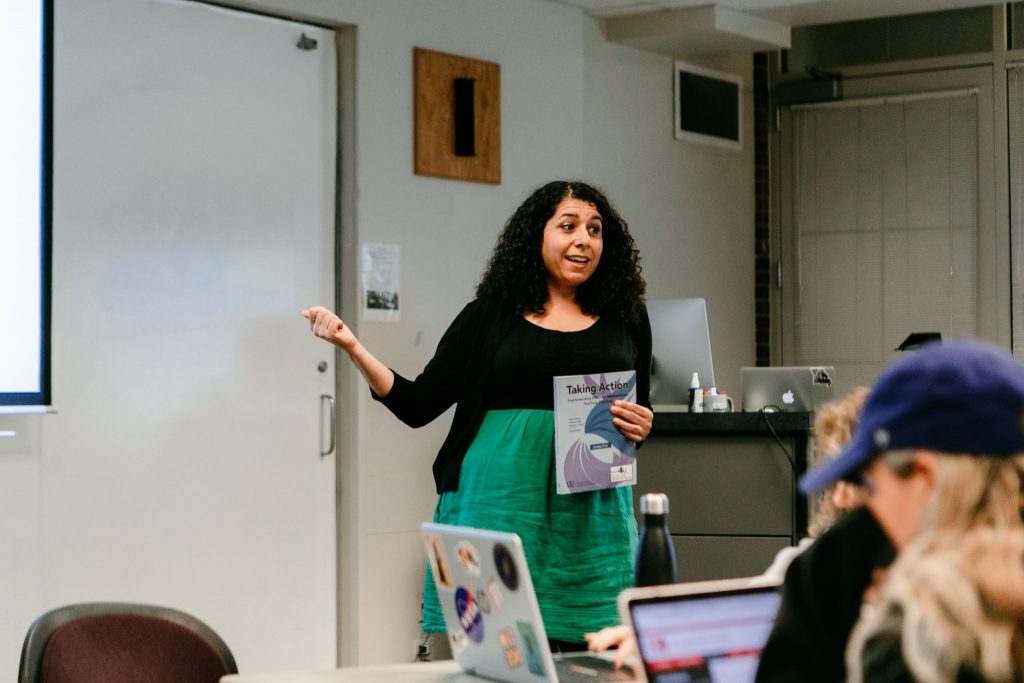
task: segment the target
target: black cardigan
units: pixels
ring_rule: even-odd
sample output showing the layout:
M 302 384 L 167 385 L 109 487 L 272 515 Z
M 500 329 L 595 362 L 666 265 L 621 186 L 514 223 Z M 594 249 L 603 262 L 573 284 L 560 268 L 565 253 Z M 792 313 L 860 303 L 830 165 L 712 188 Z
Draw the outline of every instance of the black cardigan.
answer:
M 845 651 L 849 636 L 860 614 L 864 591 L 871 585 L 875 569 L 887 566 L 896 554 L 893 547 L 874 517 L 865 507 L 847 512 L 791 563 L 782 586 L 782 603 L 771 633 L 762 653 L 756 677 L 756 683 L 840 683 L 846 680 Z
M 429 423 L 455 403 L 456 409 L 450 430 L 432 466 L 437 493 L 457 490 L 462 460 L 478 430 L 486 411 L 486 398 L 492 362 L 499 344 L 522 316 L 495 297 L 481 297 L 467 304 L 444 333 L 433 356 L 420 375 L 411 381 L 396 373 L 394 385 L 386 398 L 370 393 L 407 425 L 415 428 Z M 636 324 L 627 323 L 627 330 L 637 350 L 637 402 L 650 408 L 649 394 L 652 345 L 650 326 L 646 308 L 642 306 L 640 323 Z

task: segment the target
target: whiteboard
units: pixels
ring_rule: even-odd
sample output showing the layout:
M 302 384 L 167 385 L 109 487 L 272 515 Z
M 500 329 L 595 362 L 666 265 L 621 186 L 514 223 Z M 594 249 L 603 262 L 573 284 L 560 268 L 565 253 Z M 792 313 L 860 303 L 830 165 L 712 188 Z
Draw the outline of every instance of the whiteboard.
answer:
M 0 412 L 8 412 L 10 406 L 43 405 L 49 402 L 49 366 L 47 333 L 49 306 L 48 274 L 51 188 L 52 180 L 50 152 L 51 75 L 49 67 L 52 50 L 52 2 L 48 0 L 12 3 L 0 24 L 0 82 L 5 106 L 0 109 L 0 212 Z

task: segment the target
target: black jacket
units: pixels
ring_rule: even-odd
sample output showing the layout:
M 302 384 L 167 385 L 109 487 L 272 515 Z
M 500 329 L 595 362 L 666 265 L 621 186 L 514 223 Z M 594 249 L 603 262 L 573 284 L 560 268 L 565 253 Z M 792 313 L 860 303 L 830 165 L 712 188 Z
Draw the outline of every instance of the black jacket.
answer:
M 897 606 L 893 605 L 885 616 L 883 627 L 865 642 L 861 655 L 863 670 L 863 681 L 870 683 L 917 683 L 918 679 L 910 671 L 903 657 L 902 650 L 902 610 Z M 963 664 L 957 673 L 955 683 L 986 683 L 985 677 L 969 666 Z
M 771 633 L 763 651 L 756 678 L 756 683 L 840 683 L 846 679 L 845 650 L 851 632 L 860 614 L 864 591 L 871 585 L 875 569 L 889 565 L 895 554 L 894 548 L 870 512 L 864 507 L 843 516 L 794 560 L 787 571 L 782 589 L 782 603 Z
M 375 397 L 408 426 L 417 427 L 427 424 L 444 412 L 455 402 L 456 409 L 451 428 L 432 466 L 437 493 L 457 490 L 462 460 L 478 430 L 486 411 L 486 394 L 489 384 L 492 362 L 499 344 L 522 316 L 498 299 L 491 297 L 481 297 L 467 304 L 444 333 L 433 356 L 420 375 L 411 381 L 395 373 L 395 384 L 386 398 Z M 649 407 L 650 370 L 652 347 L 650 326 L 646 308 L 642 308 L 640 324 L 626 324 L 630 336 L 637 349 L 637 402 Z

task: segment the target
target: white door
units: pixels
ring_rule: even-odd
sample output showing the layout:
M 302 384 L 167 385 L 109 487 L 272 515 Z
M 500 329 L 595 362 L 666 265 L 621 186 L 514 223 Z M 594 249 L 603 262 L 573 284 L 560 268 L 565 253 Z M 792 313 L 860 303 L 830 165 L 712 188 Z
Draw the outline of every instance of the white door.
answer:
M 243 670 L 332 667 L 336 660 L 335 462 L 319 454 L 329 440 L 320 396 L 334 393 L 334 357 L 329 346 L 312 340 L 299 312 L 312 303 L 334 301 L 336 61 L 333 32 L 196 3 L 161 0 L 58 0 L 56 8 L 53 395 L 58 414 L 45 418 L 42 472 L 43 606 L 89 598 L 160 602 L 192 612 L 224 636 Z M 317 43 L 315 50 L 296 47 L 303 34 Z

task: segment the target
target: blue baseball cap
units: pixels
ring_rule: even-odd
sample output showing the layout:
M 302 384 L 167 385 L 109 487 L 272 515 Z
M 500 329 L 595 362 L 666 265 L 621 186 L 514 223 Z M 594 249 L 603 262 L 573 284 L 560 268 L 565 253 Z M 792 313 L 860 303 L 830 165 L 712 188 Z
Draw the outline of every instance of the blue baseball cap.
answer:
M 998 456 L 1024 453 L 1024 366 L 1003 349 L 986 343 L 970 340 L 958 340 L 945 344 L 935 343 L 926 345 L 887 368 L 872 388 L 850 441 L 838 456 L 809 471 L 800 479 L 800 489 L 806 494 L 843 479 L 849 479 L 883 450 L 920 449 L 949 453 Z

